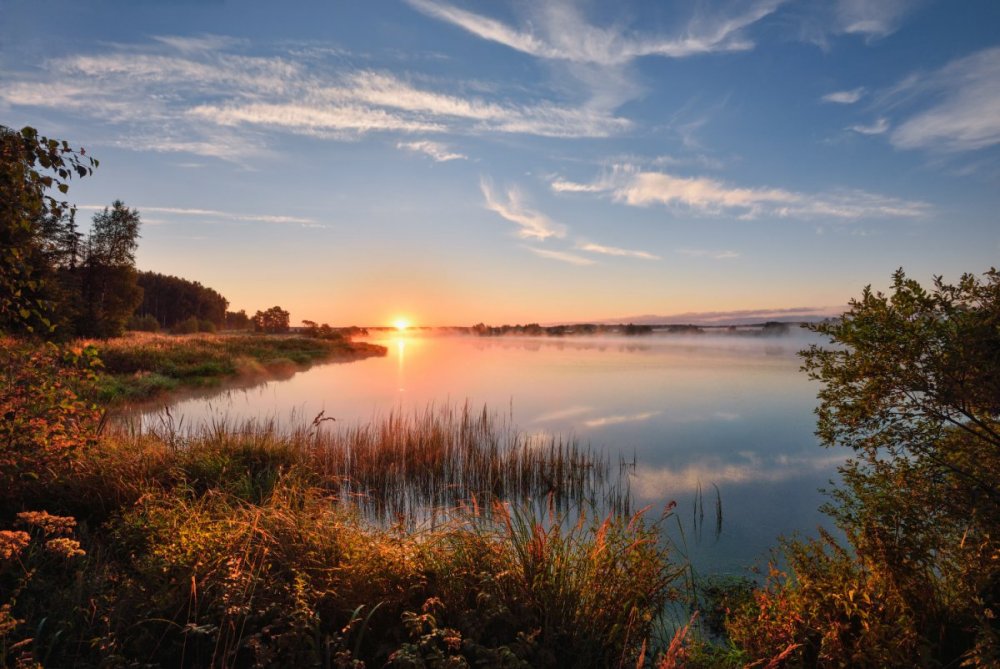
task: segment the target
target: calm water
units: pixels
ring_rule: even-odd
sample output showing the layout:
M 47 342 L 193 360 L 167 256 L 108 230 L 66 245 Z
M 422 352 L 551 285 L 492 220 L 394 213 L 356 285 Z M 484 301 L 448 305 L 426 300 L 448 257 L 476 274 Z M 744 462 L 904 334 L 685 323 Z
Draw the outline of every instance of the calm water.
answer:
M 821 448 L 813 434 L 817 386 L 801 373 L 796 352 L 815 339 L 808 332 L 779 337 L 720 335 L 660 335 L 637 337 L 497 338 L 409 333 L 371 338 L 388 347 L 388 356 L 341 364 L 319 365 L 287 379 L 213 397 L 182 401 L 170 409 L 173 416 L 190 426 L 214 419 L 275 418 L 284 422 L 312 420 L 321 410 L 341 423 L 366 421 L 397 408 L 422 411 L 430 404 L 469 403 L 511 414 L 514 423 L 527 433 L 572 435 L 598 449 L 607 449 L 615 462 L 620 453 L 637 464 L 630 486 L 638 506 L 677 500 L 687 553 L 701 571 L 737 572 L 765 560 L 778 535 L 799 531 L 813 535 L 817 524 L 827 524 L 817 508 L 825 499 L 817 490 L 827 484 L 846 454 Z M 696 492 L 704 490 L 705 524 L 700 530 L 692 526 Z M 724 520 L 722 534 L 715 536 L 715 485 L 721 493 Z

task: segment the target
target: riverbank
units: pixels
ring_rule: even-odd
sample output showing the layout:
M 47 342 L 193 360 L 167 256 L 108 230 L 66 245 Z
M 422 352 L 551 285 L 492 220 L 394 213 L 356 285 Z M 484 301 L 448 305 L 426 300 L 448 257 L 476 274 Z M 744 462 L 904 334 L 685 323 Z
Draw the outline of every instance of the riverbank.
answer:
M 98 369 L 95 400 L 104 403 L 135 403 L 162 399 L 175 392 L 256 383 L 272 377 L 285 378 L 314 364 L 332 362 L 346 362 L 387 354 L 384 346 L 351 340 L 343 337 L 319 338 L 295 335 L 217 334 L 173 335 L 129 332 L 121 338 L 78 342 L 78 346 L 94 346 L 103 366 Z
M 182 435 L 105 424 L 101 411 L 75 392 L 92 381 L 93 358 L 79 348 L 34 347 L 3 340 L 0 451 L 0 666 L 143 666 L 506 667 L 583 667 L 640 666 L 671 641 L 660 636 L 664 608 L 684 587 L 686 569 L 661 542 L 657 513 L 580 515 L 578 522 L 564 522 L 555 510 L 534 511 L 508 496 L 507 484 L 533 486 L 529 474 L 547 475 L 549 487 L 570 488 L 589 478 L 598 463 L 572 444 L 545 448 L 508 430 L 491 414 L 438 412 L 417 420 L 390 416 L 369 426 L 345 430 L 320 421 L 294 429 L 221 425 Z M 437 488 L 462 484 L 469 494 L 464 506 L 445 510 L 434 526 L 372 523 L 359 513 L 355 498 L 389 496 L 405 481 Z M 464 467 L 464 479 L 447 478 L 456 466 Z

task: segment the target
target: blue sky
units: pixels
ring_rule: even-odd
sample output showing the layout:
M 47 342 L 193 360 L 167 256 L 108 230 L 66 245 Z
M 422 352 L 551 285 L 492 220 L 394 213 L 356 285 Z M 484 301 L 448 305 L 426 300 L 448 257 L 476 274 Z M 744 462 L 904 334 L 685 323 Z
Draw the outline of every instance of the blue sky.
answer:
M 0 122 L 80 144 L 102 162 L 94 177 L 74 182 L 69 193 L 85 217 L 118 197 L 139 210 L 144 221 L 138 266 L 201 281 L 249 312 L 279 304 L 301 318 L 340 324 L 386 324 L 401 314 L 426 325 L 605 319 L 645 314 L 841 307 L 866 284 L 884 286 L 897 266 L 919 279 L 984 271 L 1000 257 L 1000 3 L 911 1 L 555 2 L 469 3 L 416 0 L 359 3 L 55 1 L 0 0 Z

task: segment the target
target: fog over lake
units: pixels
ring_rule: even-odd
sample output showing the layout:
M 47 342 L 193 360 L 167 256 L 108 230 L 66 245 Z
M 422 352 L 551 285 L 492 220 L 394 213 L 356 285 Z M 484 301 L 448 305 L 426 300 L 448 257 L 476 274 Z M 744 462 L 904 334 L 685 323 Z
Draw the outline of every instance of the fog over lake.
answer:
M 285 380 L 272 380 L 248 389 L 181 401 L 169 408 L 173 422 L 189 429 L 213 420 L 275 419 L 284 424 L 309 422 L 322 411 L 340 425 L 366 422 L 395 410 L 423 412 L 429 406 L 469 404 L 507 414 L 523 432 L 540 435 L 561 434 L 608 453 L 614 464 L 621 458 L 637 463 L 629 481 L 636 506 L 652 504 L 656 510 L 675 499 L 686 552 L 700 571 L 737 572 L 766 560 L 779 535 L 798 531 L 813 535 L 817 524 L 830 525 L 817 508 L 825 499 L 818 489 L 827 485 L 848 453 L 820 447 L 814 433 L 817 384 L 801 373 L 797 352 L 820 339 L 811 333 L 796 330 L 781 336 L 718 333 L 694 335 L 658 334 L 641 336 L 485 337 L 417 331 L 402 333 L 376 332 L 367 340 L 388 346 L 387 356 L 340 364 L 317 365 Z M 715 533 L 716 485 L 722 499 L 723 523 L 721 535 Z M 701 489 L 705 522 L 695 528 L 695 499 Z M 145 416 L 148 425 L 165 419 L 162 413 Z M 670 535 L 681 541 L 677 525 Z

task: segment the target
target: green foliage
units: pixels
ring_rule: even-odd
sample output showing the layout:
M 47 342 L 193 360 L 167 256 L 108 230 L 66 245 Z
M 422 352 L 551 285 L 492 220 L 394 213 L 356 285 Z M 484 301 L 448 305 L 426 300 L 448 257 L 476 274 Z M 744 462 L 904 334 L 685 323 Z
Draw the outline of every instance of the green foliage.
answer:
M 143 291 L 143 298 L 135 313 L 142 315 L 152 315 L 166 328 L 171 329 L 177 324 L 193 317 L 200 322 L 210 321 L 216 327 L 223 326 L 227 314 L 228 300 L 216 291 L 197 282 L 154 272 L 139 272 L 137 282 Z
M 463 637 L 503 639 L 505 645 L 534 666 L 565 667 L 634 666 L 667 602 L 679 596 L 676 587 L 685 568 L 672 563 L 660 537 L 659 527 L 669 509 L 654 524 L 644 520 L 645 509 L 630 518 L 610 515 L 600 522 L 588 521 L 584 513 L 574 524 L 559 516 L 539 517 L 518 507 L 497 505 L 492 515 L 472 519 L 471 533 L 450 537 L 458 540 L 447 547 L 440 585 L 441 612 L 437 623 L 459 630 Z
M 191 316 L 183 320 L 176 322 L 170 329 L 171 334 L 193 334 L 199 332 L 200 326 L 199 320 L 195 316 Z
M 156 318 L 150 314 L 140 316 L 133 314 L 129 320 L 126 329 L 131 331 L 150 332 L 154 333 L 160 331 L 160 324 Z
M 865 289 L 860 300 L 851 301 L 851 309 L 838 321 L 815 325 L 812 329 L 831 338 L 836 348 L 813 346 L 805 352 L 805 368 L 811 378 L 821 381 L 818 434 L 825 445 L 843 445 L 869 456 L 883 449 L 891 456 L 911 456 L 925 461 L 942 457 L 941 440 L 953 433 L 963 433 L 988 452 L 1000 451 L 1000 432 L 996 426 L 1000 405 L 1000 273 L 990 269 L 982 279 L 966 274 L 955 287 L 936 279 L 934 291 L 926 290 L 899 271 L 895 272 L 891 297 Z M 945 457 L 935 465 L 966 480 L 970 487 L 996 499 L 998 481 L 980 476 L 962 463 Z
M 332 327 L 325 323 L 321 325 L 311 320 L 302 320 L 303 326 L 302 334 L 309 337 L 334 340 L 343 338 L 344 334 L 339 330 Z
M 265 311 L 257 311 L 252 320 L 255 331 L 271 334 L 288 332 L 289 326 L 289 321 L 290 313 L 277 306 L 275 306 Z
M 783 548 L 791 574 L 773 574 L 769 586 L 757 593 L 756 606 L 730 620 L 730 634 L 752 658 L 789 666 L 955 666 L 995 666 L 1000 660 L 1000 545 L 997 534 L 1000 519 L 1000 275 L 994 268 L 979 277 L 965 274 L 955 286 L 936 279 L 931 291 L 896 271 L 890 296 L 866 288 L 841 319 L 812 328 L 830 337 L 832 347 L 813 346 L 804 353 L 806 372 L 821 383 L 818 434 L 825 445 L 851 447 L 857 456 L 841 468 L 842 482 L 827 509 L 847 536 L 851 549 L 842 549 L 828 536 L 813 542 L 790 542 Z
M 228 311 L 225 313 L 224 328 L 228 330 L 247 330 L 251 328 L 253 324 L 250 318 L 243 309 L 237 312 Z
M 68 143 L 40 136 L 34 128 L 26 127 L 18 132 L 0 124 L 0 331 L 18 332 L 25 331 L 47 337 L 54 336 L 60 294 L 54 276 L 57 267 L 73 264 L 79 241 L 74 222 L 75 208 L 51 194 L 53 188 L 61 195 L 68 192 L 69 180 L 74 176 L 83 177 L 91 174 L 98 161 L 86 155 L 83 149 L 72 149 Z
M 244 377 L 248 380 L 270 373 L 336 356 L 348 358 L 385 354 L 384 347 L 338 339 L 324 340 L 295 337 L 269 337 L 226 335 L 181 337 L 141 335 L 133 335 L 128 337 L 97 342 L 105 372 L 99 380 L 98 397 L 104 401 L 149 399 L 182 385 L 194 387 L 216 384 L 230 377 Z M 195 334 L 202 325 L 195 320 L 189 319 L 178 324 L 186 333 Z
M 786 572 L 772 568 L 763 588 L 754 593 L 754 597 L 731 615 L 727 625 L 728 638 L 742 651 L 744 660 L 755 659 L 768 666 L 807 667 L 890 667 L 935 666 L 932 648 L 918 633 L 915 623 L 916 612 L 900 593 L 894 580 L 894 567 L 868 555 L 853 555 L 841 547 L 829 534 L 823 533 L 820 539 L 811 541 L 785 541 L 781 548 L 788 565 Z
M 47 627 L 45 605 L 73 605 L 73 578 L 80 558 L 87 555 L 74 535 L 76 520 L 71 517 L 56 516 L 43 511 L 18 512 L 14 525 L 17 529 L 0 530 L 0 666 L 32 667 L 47 664 L 61 635 L 69 628 L 63 620 Z M 42 620 L 35 628 L 24 624 L 26 620 Z M 62 596 L 51 597 L 60 588 Z
M 54 484 L 85 447 L 93 444 L 102 421 L 102 413 L 80 396 L 93 380 L 100 364 L 92 347 L 60 348 L 51 344 L 39 347 L 0 337 L 0 494 L 0 519 L 6 504 L 12 503 L 24 494 L 25 488 Z
M 74 207 L 48 194 L 53 188 L 65 195 L 71 176 L 89 176 L 98 163 L 81 149 L 73 149 L 65 142 L 40 137 L 32 127 L 17 132 L 0 125 L 0 313 L 0 330 L 16 333 L 27 332 L 49 338 L 77 335 L 103 337 L 120 335 L 141 296 L 134 265 L 140 221 L 138 213 L 117 201 L 94 216 L 92 232 L 86 238 L 77 231 Z
M 119 199 L 110 207 L 94 215 L 91 233 L 86 240 L 81 264 L 69 273 L 79 291 L 79 308 L 75 323 L 75 333 L 81 336 L 104 338 L 119 336 L 123 333 L 127 322 L 142 299 L 142 289 L 138 286 L 134 255 L 137 248 L 140 219 L 138 211 L 128 208 Z

